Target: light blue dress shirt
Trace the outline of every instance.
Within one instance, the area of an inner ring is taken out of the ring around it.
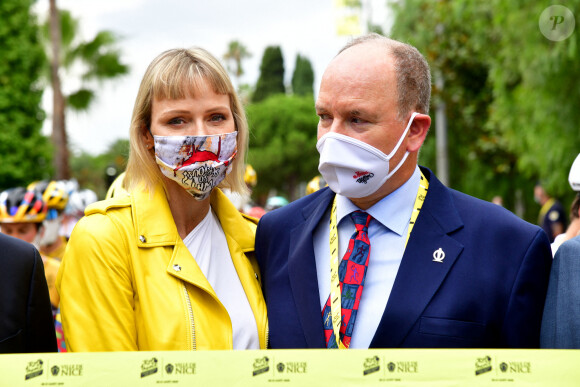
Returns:
[[[387,304],[404,251],[408,228],[420,181],[420,171],[417,166],[412,177],[395,191],[385,197],[366,211],[373,217],[369,225],[369,237],[371,248],[368,270],[351,340],[350,348],[368,348],[377,329]],[[330,287],[330,264],[329,231],[330,208],[315,229],[313,237],[321,310],[329,297]],[[343,257],[347,249],[349,240],[356,229],[349,214],[360,209],[344,196],[337,195],[337,212],[339,257]]]

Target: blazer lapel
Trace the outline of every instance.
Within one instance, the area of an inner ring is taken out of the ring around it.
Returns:
[[[308,348],[324,348],[325,346],[321,309],[319,299],[319,291],[313,244],[313,231],[322,219],[335,194],[328,187],[314,201],[304,207],[301,214],[304,218],[304,222],[297,225],[290,233],[290,249],[288,265],[288,270],[291,288],[296,306],[296,310],[304,332]]]
[[[399,347],[411,329],[415,324],[445,278],[463,249],[462,245],[447,234],[461,228],[463,224],[452,202],[448,189],[439,182],[429,170],[423,170],[430,183],[427,196],[411,235],[400,266],[383,316],[370,346],[388,348]]]

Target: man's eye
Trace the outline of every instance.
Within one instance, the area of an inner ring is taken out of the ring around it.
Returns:
[[[352,119],[351,117],[351,122],[357,124],[361,124],[367,122],[363,119],[358,117],[353,117]]]
[[[318,114],[320,120],[323,121],[321,120],[326,120],[330,118],[331,117],[327,114]]]

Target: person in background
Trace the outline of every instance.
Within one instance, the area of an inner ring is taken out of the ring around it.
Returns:
[[[497,205],[502,206],[503,206],[503,200],[502,196],[497,195],[493,197],[491,202]]]
[[[57,352],[57,344],[49,294],[41,257],[36,249],[30,244],[16,238],[0,233],[0,294],[0,312],[3,316],[0,320],[0,353],[26,353]]]
[[[546,233],[551,243],[554,241],[555,237],[565,231],[567,224],[565,212],[563,206],[555,198],[551,197],[540,183],[537,183],[534,188],[534,199],[541,207],[538,217],[538,223]]]
[[[308,182],[305,190],[305,194],[308,195],[313,193],[327,186],[327,185],[323,177],[319,175],[317,175]]]
[[[72,232],[57,280],[67,347],[72,351],[91,351],[257,349],[266,347],[267,315],[254,254],[255,219],[243,216],[217,186],[243,194],[248,190],[243,180],[248,139],[248,128],[243,107],[225,70],[218,60],[203,48],[168,50],[156,57],[146,70],[137,95],[130,128],[130,154],[122,186],[130,195],[119,195],[90,205]]]
[[[266,212],[269,212],[280,208],[288,204],[289,203],[287,199],[285,197],[281,196],[272,196],[272,197],[267,198],[266,203],[264,208]]]
[[[84,210],[89,205],[99,200],[96,193],[90,189],[85,188],[81,189],[77,188],[69,194],[69,199],[64,211],[62,225],[60,234],[68,240],[72,231],[78,220],[84,216]]]
[[[418,154],[429,129],[430,73],[426,60],[414,47],[376,34],[370,34],[355,39],[339,52],[324,72],[315,106],[319,118],[318,131],[319,171],[329,186],[262,216],[256,234],[256,255],[261,269],[268,312],[271,348],[333,348],[458,347],[465,348],[538,347],[543,307],[552,260],[547,236],[539,227],[525,222],[504,208],[445,187],[429,169],[417,165]]]
[[[67,205],[69,198],[64,181],[51,181],[45,180],[32,183],[26,189],[36,191],[42,198],[48,209],[46,217],[42,224],[40,238],[38,242],[39,246],[39,250],[42,256],[54,258],[60,261],[64,255],[66,247],[67,241],[66,237],[59,235],[63,222],[64,211]]]
[[[570,349],[580,349],[580,235],[562,243],[555,254],[551,272],[547,296],[545,302],[541,333],[541,348]]]
[[[571,215],[571,222],[565,234],[558,236],[552,247],[555,252],[544,310],[541,335],[541,348],[580,349],[580,222],[579,218],[580,212],[580,153],[573,162],[569,175],[569,184],[577,194],[572,204]]]
[[[569,183],[573,191],[575,191],[576,195],[571,205],[570,214],[570,222],[565,232],[556,236],[551,246],[553,255],[555,255],[559,247],[562,243],[579,235],[580,235],[580,153],[576,158],[571,167],[569,174]]]
[[[0,278],[0,311],[2,315],[0,322],[0,352],[57,352],[57,334],[63,334],[55,329],[54,318],[58,310],[59,297],[55,287],[56,276],[59,268],[59,261],[48,257],[41,257],[38,252],[38,242],[42,225],[48,210],[40,195],[36,192],[27,190],[23,187],[17,187],[1,192],[0,197],[0,231],[5,235],[0,235],[0,260],[2,267]]]

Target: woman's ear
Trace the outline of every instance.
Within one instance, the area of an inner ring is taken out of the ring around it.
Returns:
[[[407,138],[407,151],[412,152],[418,152],[425,139],[429,129],[431,123],[431,119],[429,115],[423,114],[417,114],[414,118],[408,133]]]
[[[144,142],[147,149],[153,149],[154,145],[154,139],[150,131],[150,129],[144,126],[143,125],[142,132],[144,138]]]

